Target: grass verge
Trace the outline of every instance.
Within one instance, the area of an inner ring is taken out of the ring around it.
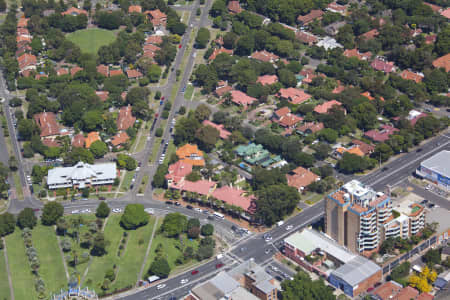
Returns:
[[[32,275],[28,260],[25,251],[25,246],[21,234],[20,230],[16,229],[14,233],[7,236],[6,238],[6,242],[8,250],[8,259],[12,280],[15,299],[37,299],[38,297],[34,287],[34,276]]]
[[[14,172],[13,175],[15,188],[16,190],[16,195],[19,200],[23,200],[24,198],[22,187],[22,186],[18,172]]]
[[[192,84],[188,84],[185,92],[184,97],[187,100],[191,100],[194,90],[194,86]]]
[[[128,191],[130,187],[133,177],[135,173],[135,171],[126,171],[126,173],[124,176],[124,178],[120,187],[120,191],[123,192]]]

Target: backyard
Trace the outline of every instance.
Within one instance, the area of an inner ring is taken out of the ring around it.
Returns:
[[[114,31],[106,30],[104,29],[93,28],[89,29],[80,30],[76,31],[67,35],[67,39],[71,41],[80,47],[82,52],[96,54],[98,50],[101,46],[110,44],[114,41],[116,37]]]

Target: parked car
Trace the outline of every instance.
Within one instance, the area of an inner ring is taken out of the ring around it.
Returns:
[[[192,209],[194,208],[190,205],[187,205],[186,208],[188,209]]]
[[[197,270],[193,270],[191,273],[191,275],[195,275],[199,273],[199,271]]]
[[[222,263],[218,263],[220,264],[216,264],[216,269],[218,269],[224,266],[224,264]]]
[[[170,205],[175,204],[171,201],[165,201],[165,203]]]

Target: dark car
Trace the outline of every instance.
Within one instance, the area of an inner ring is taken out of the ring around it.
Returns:
[[[383,167],[381,171],[383,171],[383,172],[388,170],[390,168],[386,167]]]
[[[192,209],[194,208],[190,205],[187,205],[186,208],[188,209]]]
[[[193,270],[191,273],[191,275],[195,275],[199,273],[199,271],[197,270]]]
[[[231,230],[236,231],[238,228],[234,225],[232,225]]]
[[[171,201],[165,201],[165,203],[170,205],[175,204]]]
[[[182,205],[178,202],[175,202],[176,207],[177,206],[181,206]]]
[[[416,150],[416,152],[420,152],[424,149],[420,148]]]
[[[100,199],[98,200],[106,200],[106,198],[102,196],[98,198]]]

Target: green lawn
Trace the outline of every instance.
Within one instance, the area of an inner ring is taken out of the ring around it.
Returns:
[[[67,281],[62,258],[60,253],[56,236],[53,227],[40,225],[33,229],[33,244],[37,251],[41,264],[39,271],[39,273],[45,282],[46,286],[47,295],[51,295],[51,294],[67,288]]]
[[[188,84],[186,88],[186,90],[184,94],[184,98],[187,100],[191,100],[193,92],[194,92],[194,86],[192,84]]]
[[[4,255],[4,251],[0,251],[0,293],[4,299],[8,300],[12,299],[10,297],[10,290],[7,273],[6,264]],[[12,252],[15,249],[11,249]]]
[[[16,196],[18,200],[23,200],[24,198],[22,187],[22,186],[18,172],[13,172],[14,185],[15,185],[16,192]]]
[[[20,229],[16,229],[14,233],[6,237],[8,259],[13,285],[15,299],[37,299],[37,294],[34,287],[34,276],[32,275],[28,260],[25,252],[25,248]],[[46,286],[49,283],[45,282]]]
[[[124,192],[129,190],[131,183],[132,180],[135,173],[135,171],[126,171],[126,175],[125,173],[124,178],[120,187],[120,191]]]
[[[116,38],[115,33],[109,30],[94,28],[89,29],[85,29],[76,31],[67,35],[66,38],[74,43],[80,47],[82,52],[90,53],[92,54],[96,54],[98,50],[101,46],[111,44]]]
[[[161,243],[163,246],[164,252],[172,271],[176,267],[175,263],[176,259],[183,253],[175,246],[179,243],[179,239],[165,237],[163,234],[155,234],[153,239],[149,256],[146,265],[144,269],[143,278],[146,278],[148,270],[156,255],[155,252],[157,246]],[[185,247],[192,246],[196,252],[198,246],[198,240],[189,240],[185,234],[183,234],[182,237]],[[162,219],[158,225],[159,227],[162,222]],[[159,228],[155,231],[158,232]]]
[[[141,227],[136,230],[132,230],[128,231],[129,234],[126,249],[120,260],[119,270],[114,283],[112,289],[125,287],[128,285],[133,285],[137,282],[142,263],[143,263],[146,251],[155,223],[155,219],[151,218],[148,225]],[[141,239],[141,244],[138,243]]]

